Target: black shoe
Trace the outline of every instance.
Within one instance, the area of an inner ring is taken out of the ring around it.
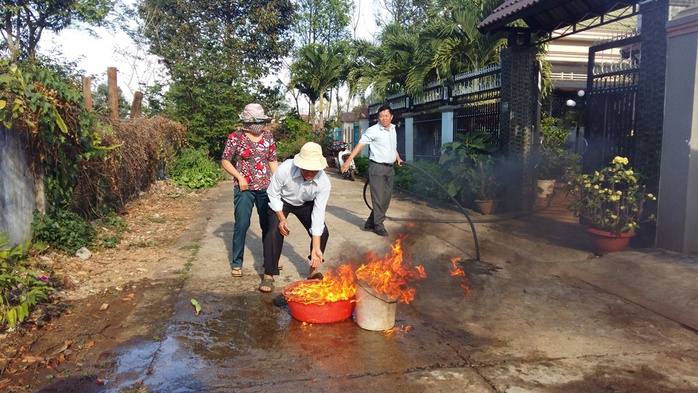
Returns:
[[[384,237],[389,235],[389,233],[384,229],[375,229],[374,227],[373,232],[376,234]]]
[[[370,225],[367,221],[364,225],[363,230],[366,231],[373,231],[375,230],[374,225]]]

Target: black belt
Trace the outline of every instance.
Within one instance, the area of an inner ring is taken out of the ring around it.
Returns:
[[[377,162],[373,160],[370,160],[371,163],[372,161],[372,163],[381,165],[391,167],[394,165],[391,163],[383,163]]]

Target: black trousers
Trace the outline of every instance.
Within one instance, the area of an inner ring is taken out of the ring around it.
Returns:
[[[393,166],[377,163],[370,161],[368,171],[369,183],[371,194],[372,210],[366,222],[368,226],[373,227],[377,230],[384,229],[384,222],[386,214],[391,202],[394,185],[394,178],[395,174]]]
[[[264,259],[264,274],[269,275],[279,275],[278,265],[283,247],[284,237],[278,230],[279,220],[276,213],[269,209],[268,218],[268,232],[263,241]],[[311,215],[313,210],[314,202],[310,201],[300,206],[294,206],[284,202],[283,205],[283,213],[284,217],[288,218],[289,214],[294,214],[305,228],[307,233],[311,236],[310,249],[312,255],[312,237],[310,234],[310,230],[312,222]],[[326,224],[323,233],[321,236],[321,251],[324,253],[329,236]]]

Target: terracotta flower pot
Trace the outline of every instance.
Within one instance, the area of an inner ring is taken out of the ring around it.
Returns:
[[[475,200],[474,202],[479,212],[484,215],[489,215],[495,213],[499,204],[499,200]]]
[[[622,251],[627,249],[630,238],[636,235],[633,233],[621,233],[617,234],[610,232],[596,229],[588,226],[586,229],[590,236],[594,250],[597,255],[602,255],[613,252]]]

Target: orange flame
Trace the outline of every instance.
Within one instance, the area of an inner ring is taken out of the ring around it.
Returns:
[[[456,266],[456,262],[460,261],[460,258],[456,257],[455,257],[451,259],[451,262],[453,266],[453,270],[450,272],[452,277],[453,276],[463,276],[462,281],[463,281],[460,285],[464,292],[465,296],[469,296],[470,294],[470,289],[468,285],[468,280],[466,276],[464,271]]]
[[[384,332],[386,336],[390,336],[395,334],[398,333],[406,333],[412,330],[413,329],[412,325],[403,325],[405,326],[391,328],[385,331]]]
[[[350,266],[346,265],[339,265],[336,273],[331,270],[327,271],[322,280],[306,280],[297,282],[284,287],[283,294],[287,300],[305,304],[316,304],[321,305],[342,300],[347,300],[355,298],[356,289],[354,281],[354,275]]]
[[[415,289],[408,286],[409,283],[426,277],[423,266],[418,266],[412,267],[410,263],[403,260],[403,252],[401,246],[401,242],[404,237],[396,239],[392,249],[391,255],[387,255],[382,259],[377,258],[374,253],[368,253],[369,262],[360,266],[356,271],[356,275],[357,279],[364,281],[379,293],[387,295],[391,298],[408,303],[414,298]]]

